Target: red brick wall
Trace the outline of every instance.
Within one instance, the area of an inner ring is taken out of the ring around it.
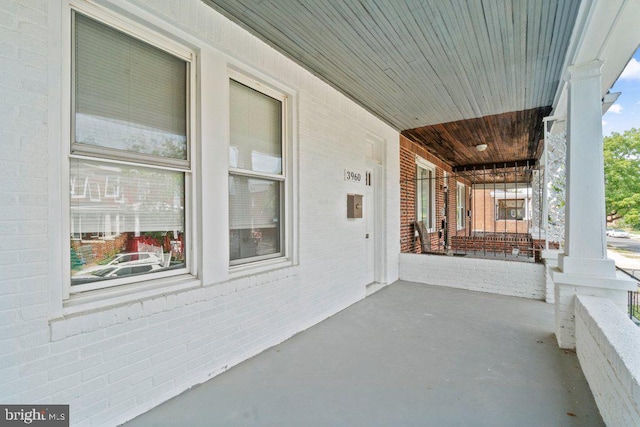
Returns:
[[[435,205],[436,213],[435,220],[436,230],[440,230],[442,222],[445,203],[445,192],[444,188],[446,183],[448,190],[448,227],[449,237],[467,234],[467,229],[457,230],[456,217],[456,181],[450,166],[431,154],[422,147],[402,136],[400,140],[401,203],[401,251],[405,253],[420,253],[420,245],[412,223],[416,218],[416,155],[435,165],[436,182],[435,187]],[[443,242],[437,231],[429,234],[429,239],[431,243],[431,250],[444,250]],[[470,190],[470,183],[464,181],[468,193]],[[445,171],[449,175],[445,181],[444,177]]]
[[[88,241],[84,240],[71,240],[71,246],[78,254],[87,255],[84,260],[89,263],[95,261],[101,260],[107,257],[125,250],[127,239],[128,241],[128,233],[123,233],[111,239],[99,240],[92,240]],[[84,250],[80,249],[83,247],[87,249]],[[89,246],[91,249],[87,250]]]
[[[416,252],[420,250],[416,246],[414,237],[415,231],[411,223],[415,218],[415,211],[416,173],[415,158],[412,152],[401,146],[400,153],[401,195],[400,193],[401,213],[401,228],[400,232],[401,240],[401,252]]]
[[[498,234],[491,236],[478,237],[460,236],[456,236],[452,237],[451,242],[452,250],[460,252],[467,252],[476,251],[481,252],[485,251],[495,253],[502,253],[511,254],[513,249],[519,249],[521,255],[525,255],[529,257],[533,256],[533,242],[530,236],[527,234],[518,233],[520,234]]]
[[[473,192],[472,213],[473,222],[472,227],[472,231],[479,231],[505,233],[529,233],[530,223],[528,220],[495,220],[495,199],[491,196],[492,188],[487,189],[477,189]]]

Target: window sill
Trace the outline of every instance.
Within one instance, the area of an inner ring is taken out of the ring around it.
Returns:
[[[99,310],[109,309],[117,306],[155,297],[161,295],[178,292],[202,286],[200,280],[190,275],[183,275],[181,276],[158,279],[133,285],[125,285],[92,291],[88,291],[76,294],[72,294],[69,299],[64,302],[62,314],[64,318],[68,316],[75,316],[85,314]],[[59,319],[51,319],[54,321]]]
[[[284,268],[292,267],[294,264],[291,259],[285,258],[277,258],[245,264],[230,267],[229,272],[229,279],[231,280],[241,278],[247,276]]]

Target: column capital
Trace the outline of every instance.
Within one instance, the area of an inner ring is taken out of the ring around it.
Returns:
[[[598,60],[594,60],[589,62],[579,64],[575,64],[568,67],[566,72],[564,78],[567,82],[578,80],[596,77],[600,76],[602,68],[604,61]]]

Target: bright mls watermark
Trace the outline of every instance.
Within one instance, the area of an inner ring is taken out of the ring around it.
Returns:
[[[60,427],[69,427],[69,405],[0,405],[0,427],[8,426],[27,425],[33,425],[45,427],[51,426]]]

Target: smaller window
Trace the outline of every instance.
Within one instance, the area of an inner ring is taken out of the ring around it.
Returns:
[[[458,182],[456,188],[457,186],[457,196],[456,211],[457,229],[460,230],[466,228],[466,220],[465,216],[466,206],[466,186],[463,184]]]
[[[498,220],[523,220],[525,213],[525,203],[524,199],[508,199],[506,200],[498,200],[498,206],[496,218]]]
[[[285,225],[286,220],[284,212],[286,185],[287,177],[283,162],[285,137],[284,116],[286,98],[284,94],[264,93],[231,78],[230,83],[230,135],[229,180],[229,225],[230,265],[237,265],[286,256]]]
[[[426,229],[433,232],[435,229],[435,168],[429,166],[422,162],[417,164],[416,183],[416,217],[417,221],[422,221]]]

